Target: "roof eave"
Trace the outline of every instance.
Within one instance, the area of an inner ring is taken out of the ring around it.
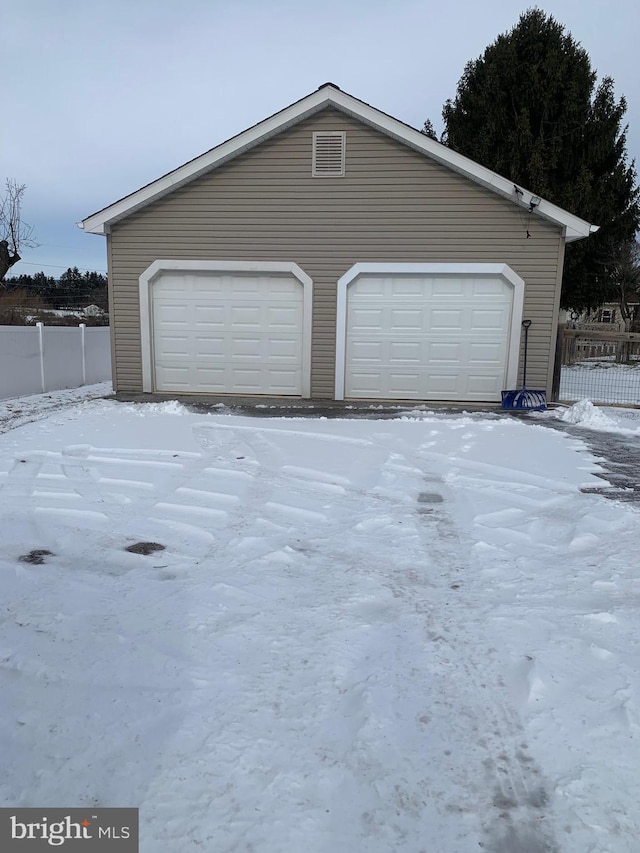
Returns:
[[[81,226],[87,233],[107,234],[107,226],[130,214],[167,194],[175,189],[192,181],[214,168],[235,157],[320,110],[330,101],[330,88],[323,88],[228,140],[145,186],[83,220]]]
[[[87,233],[108,234],[110,225],[215,168],[327,106],[333,106],[426,155],[438,162],[539,216],[561,227],[567,242],[585,238],[598,228],[522,188],[516,188],[511,181],[486,168],[398,120],[329,84],[325,84],[318,90],[153,182],[86,218],[79,225]]]
[[[517,193],[514,183],[478,163],[434,140],[419,131],[348,95],[349,100],[356,101],[360,110],[351,112],[367,123],[422,152],[443,165],[531,211],[535,214],[566,229],[567,241],[571,241],[584,238],[599,228],[538,196],[534,193],[519,186]],[[338,91],[338,96],[346,94]]]

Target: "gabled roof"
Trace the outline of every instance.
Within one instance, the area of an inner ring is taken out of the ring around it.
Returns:
[[[586,237],[599,228],[522,188],[517,187],[509,180],[445,146],[406,124],[346,93],[333,84],[327,82],[317,90],[291,105],[127,196],[88,217],[77,225],[89,233],[108,234],[109,226],[143,207],[245,152],[327,107],[332,107],[353,117],[449,168],[535,214],[562,227],[568,242]]]

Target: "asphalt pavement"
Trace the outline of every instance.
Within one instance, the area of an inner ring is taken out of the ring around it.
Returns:
[[[561,431],[581,439],[596,457],[604,471],[594,474],[603,480],[602,486],[584,487],[582,491],[588,493],[597,493],[611,499],[629,502],[640,502],[640,436],[600,432],[564,422],[558,419],[538,421],[543,426]]]

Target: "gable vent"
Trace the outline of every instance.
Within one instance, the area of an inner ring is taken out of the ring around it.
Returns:
[[[313,132],[313,159],[312,176],[317,177],[340,177],[345,175],[345,164],[346,132],[330,131],[326,132]]]

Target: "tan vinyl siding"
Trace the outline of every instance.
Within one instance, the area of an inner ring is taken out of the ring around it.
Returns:
[[[550,355],[555,341],[554,310],[559,292],[559,259],[563,241],[560,228],[536,217],[423,155],[334,109],[325,110],[111,226],[112,313],[118,391],[141,391],[141,371],[138,278],[155,259],[294,261],[314,280],[314,327],[312,361],[312,397],[333,397],[334,384],[336,281],[356,262],[507,262],[526,282],[525,316],[532,320],[528,366],[528,385],[548,388]],[[347,132],[345,177],[312,178],[312,133],[332,130]]]

